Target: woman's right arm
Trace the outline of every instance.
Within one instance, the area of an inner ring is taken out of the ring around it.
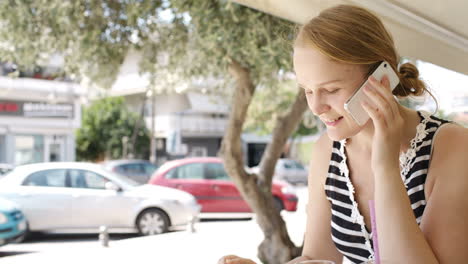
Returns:
[[[309,197],[307,207],[307,219],[302,256],[294,259],[286,264],[295,264],[302,260],[312,260],[316,259],[325,260],[332,260],[337,264],[342,263],[343,256],[336,248],[331,237],[331,206],[326,197],[324,188],[332,149],[332,142],[325,133],[323,134],[314,146],[309,168],[308,187],[308,193]]]

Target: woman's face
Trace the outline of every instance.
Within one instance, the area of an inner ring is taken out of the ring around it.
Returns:
[[[359,87],[363,82],[367,72],[364,66],[339,63],[330,59],[313,48],[306,45],[297,45],[294,49],[294,67],[298,83],[305,91],[309,109],[324,122],[327,127],[328,136],[333,140],[339,140],[356,135],[361,129],[349,114],[344,110],[344,104]]]

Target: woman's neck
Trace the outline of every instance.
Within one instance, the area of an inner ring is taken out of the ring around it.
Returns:
[[[420,118],[418,114],[415,110],[410,109],[403,106],[399,106],[400,113],[404,121],[402,137],[400,141],[400,152],[406,151],[410,147],[410,142],[414,137],[416,133],[416,127],[420,122]],[[374,136],[374,126],[372,121],[369,121],[358,134],[348,139],[348,146],[352,146],[353,149],[361,153],[371,153],[373,134]]]

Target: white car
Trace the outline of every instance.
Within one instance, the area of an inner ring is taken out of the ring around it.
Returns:
[[[308,173],[307,169],[305,169],[303,165],[297,161],[292,159],[279,159],[276,164],[274,175],[272,179],[285,181],[289,183],[296,184],[300,183],[307,184],[308,180]],[[252,172],[257,173],[259,172],[259,167],[257,166],[251,169]]]
[[[170,188],[150,185],[140,185],[127,178],[105,170],[99,165],[90,163],[70,162],[54,162],[52,163],[41,163],[19,166],[0,180],[0,195],[19,204],[28,221],[29,231],[38,232],[50,232],[97,233],[101,226],[106,226],[110,232],[138,232],[142,235],[150,235],[162,233],[180,226],[185,226],[192,223],[197,217],[201,208],[192,195],[186,192]]]

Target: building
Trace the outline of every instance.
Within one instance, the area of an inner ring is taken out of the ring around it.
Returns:
[[[216,156],[220,148],[222,139],[226,128],[228,117],[228,105],[223,102],[216,102],[214,98],[206,95],[194,93],[182,93],[164,94],[156,95],[154,99],[154,108],[152,98],[146,98],[144,93],[140,93],[136,90],[129,89],[128,93],[115,93],[112,95],[117,95],[124,96],[126,104],[134,112],[141,113],[143,107],[145,124],[150,131],[154,126],[156,138],[156,163],[161,164],[166,161],[171,159],[194,156]],[[154,122],[153,119],[153,110],[154,112]]]
[[[14,78],[8,77],[8,64],[3,63],[0,72],[0,163],[8,163],[17,165],[37,162],[56,161],[75,161],[75,129],[79,128],[81,123],[81,98],[84,94],[79,85],[68,81],[49,80],[40,76],[38,72],[31,74],[20,74],[20,78]]]

